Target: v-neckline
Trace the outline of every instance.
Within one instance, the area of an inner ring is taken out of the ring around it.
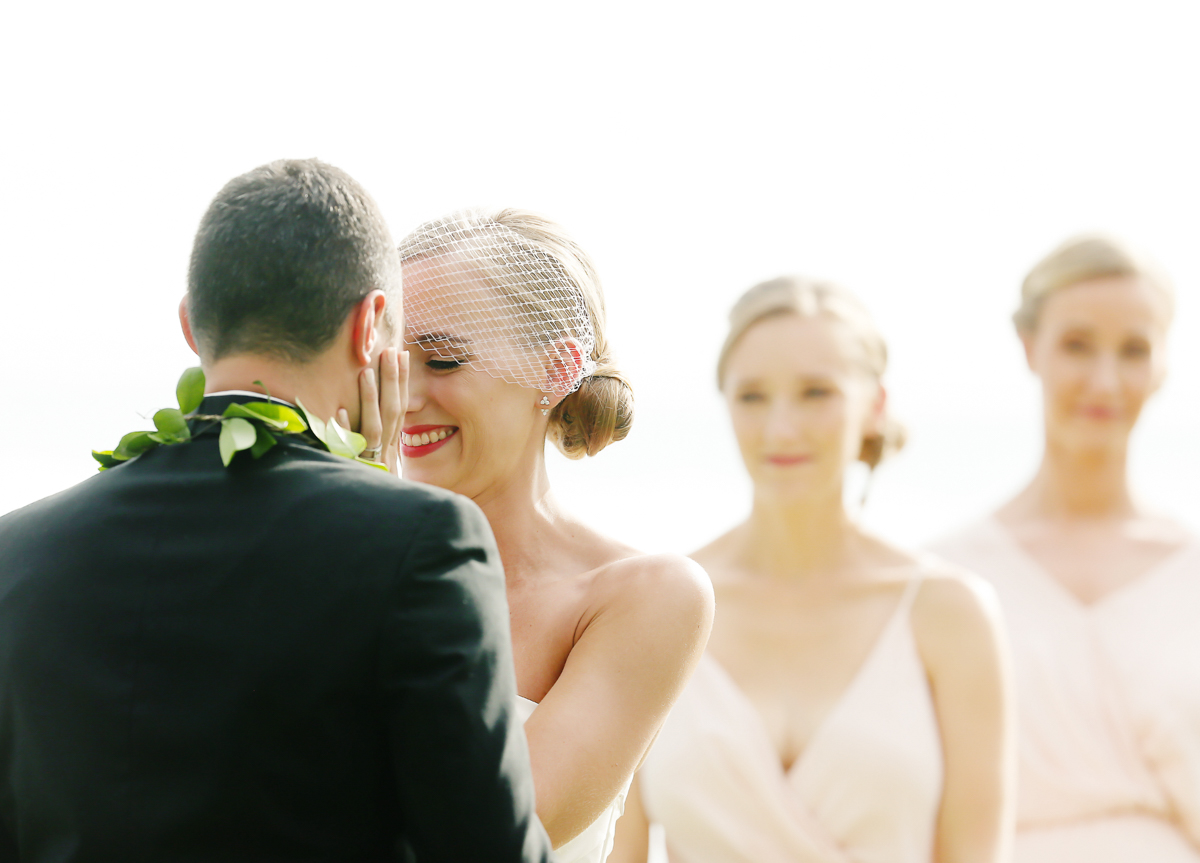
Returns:
[[[731,675],[710,653],[707,659],[732,692],[740,699],[756,723],[761,741],[772,756],[771,760],[785,781],[798,774],[814,749],[872,667],[897,626],[906,617],[915,591],[923,579],[913,578],[904,588],[896,606],[879,632],[867,655],[831,707],[818,722],[805,745],[789,766],[784,766],[774,745],[765,721],[752,700]]]
[[[1194,542],[1189,540],[1138,575],[1090,602],[1085,601],[1068,588],[1028,550],[1022,545],[1015,535],[996,515],[991,515],[988,520],[994,532],[998,533],[1025,567],[1032,572],[1039,582],[1048,584],[1050,589],[1071,607],[1085,614],[1098,613],[1124,596],[1136,592],[1138,588],[1154,581],[1192,550]]]

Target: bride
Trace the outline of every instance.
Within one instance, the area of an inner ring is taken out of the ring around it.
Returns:
[[[404,477],[466,494],[480,506],[490,521],[505,569],[518,686],[535,780],[537,811],[563,863],[599,863],[607,857],[630,780],[703,652],[712,622],[713,594],[703,569],[682,556],[644,554],[594,530],[563,511],[552,494],[543,457],[547,438],[571,459],[594,455],[629,432],[633,410],[632,390],[613,362],[605,333],[605,308],[598,278],[589,257],[555,223],[526,212],[508,209],[496,212],[465,211],[424,224],[402,243],[406,329],[411,368],[401,450]]]

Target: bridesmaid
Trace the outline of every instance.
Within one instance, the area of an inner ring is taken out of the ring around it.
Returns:
[[[1143,406],[1164,381],[1166,333],[1172,317],[1173,294],[1163,276],[1114,240],[1085,236],[1065,243],[1036,265],[1025,280],[1015,322],[1030,367],[1043,386],[1045,452],[1032,483],[994,515],[938,545],[939,553],[988,577],[999,592],[1012,635],[1020,713],[1017,863],[1197,863],[1200,859],[1200,542],[1170,519],[1149,512],[1133,500],[1126,477],[1129,440]]]
[[[886,367],[886,345],[860,303],[837,286],[787,276],[755,286],[737,302],[718,365],[718,380],[755,493],[747,520],[694,555],[714,581],[718,610],[708,649],[635,781],[610,862],[646,861],[649,822],[662,824],[672,863],[993,863],[1004,858],[1008,840],[1011,745],[1007,672],[992,595],[982,581],[888,545],[857,526],[841,502],[847,469],[858,459],[872,467],[903,442],[899,428],[888,419],[881,378]]]

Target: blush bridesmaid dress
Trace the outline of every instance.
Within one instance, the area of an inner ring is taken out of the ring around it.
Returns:
[[[1019,717],[1018,829],[1014,863],[1200,863],[1200,542],[1194,541],[1137,579],[1090,605],[1079,601],[1022,548],[1003,524],[991,517],[935,545],[932,551],[987,578],[999,592],[1014,654]]]
[[[825,717],[799,759],[785,770],[755,707],[716,661],[707,654],[670,715],[639,774],[647,817],[663,826],[671,863],[931,863],[943,778],[941,743],[929,685],[910,625],[910,609],[922,581],[913,579],[861,668],[830,713]]]

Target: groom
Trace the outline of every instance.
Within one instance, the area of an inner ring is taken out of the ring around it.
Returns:
[[[527,748],[517,716],[503,574],[488,524],[474,504],[449,492],[410,483],[286,436],[260,459],[241,451],[224,467],[215,430],[194,419],[192,441],[158,447],[65,491],[0,519],[0,861],[89,863],[442,861],[460,863],[551,860],[549,844],[535,815]],[[209,392],[197,413],[220,414],[229,404],[263,400],[261,388],[326,420],[344,407],[357,425],[360,371],[381,361],[395,381],[400,309],[400,263],[377,206],[357,183],[336,168],[311,160],[274,162],[234,179],[218,194],[200,224],[181,318],[206,372]]]

